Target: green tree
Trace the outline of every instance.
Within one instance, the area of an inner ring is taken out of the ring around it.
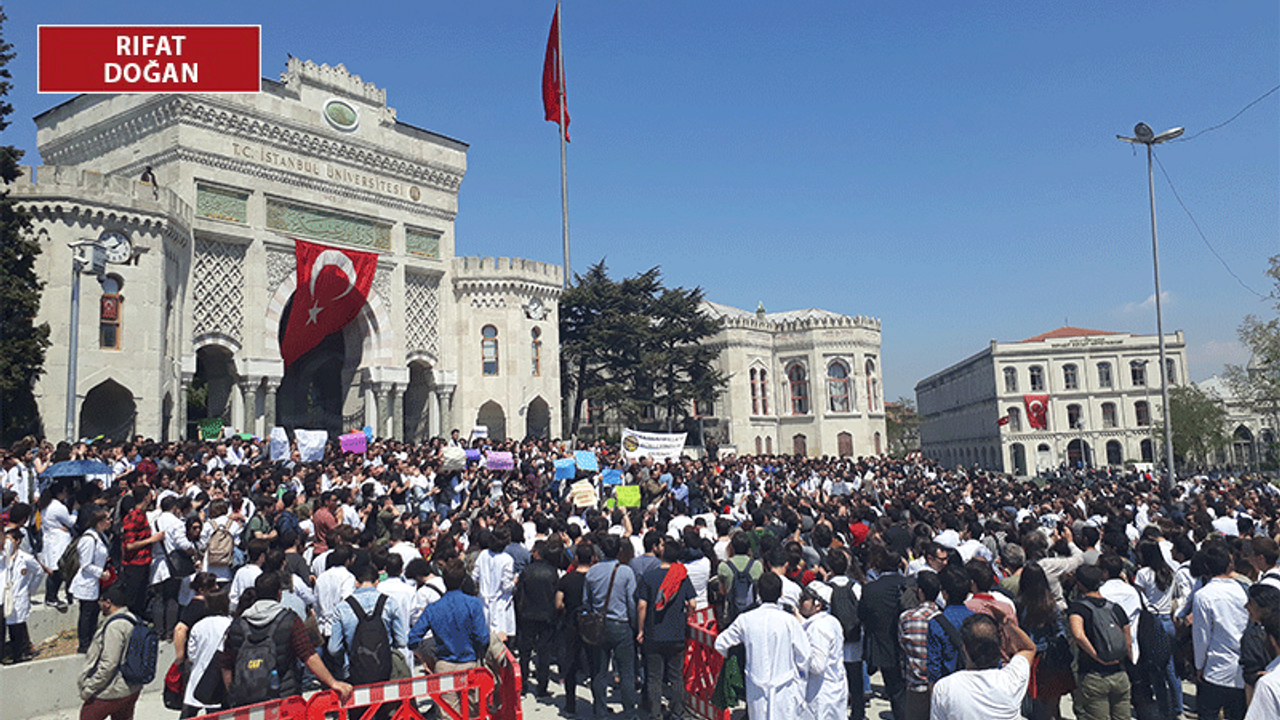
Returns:
[[[1214,398],[1191,384],[1170,388],[1170,415],[1172,419],[1172,435],[1175,457],[1185,465],[1196,460],[1207,463],[1212,459],[1213,453],[1227,444],[1228,438],[1225,429],[1226,411]],[[1158,426],[1158,436],[1163,437],[1163,423]]]
[[[1237,399],[1254,411],[1269,418],[1274,428],[1280,419],[1280,318],[1263,319],[1251,314],[1244,319],[1237,330],[1239,339],[1250,350],[1251,358],[1246,366],[1228,365],[1225,371],[1225,377]],[[1276,310],[1280,312],[1280,255],[1270,257],[1270,266],[1266,273],[1276,284],[1270,295]]]
[[[920,449],[920,440],[919,435],[920,419],[917,413],[914,399],[906,397],[899,397],[892,407],[886,407],[886,431],[889,454],[901,457],[909,452]]]
[[[694,402],[711,402],[725,385],[724,375],[714,368],[716,353],[704,343],[720,329],[719,322],[700,313],[703,290],[664,287],[658,267],[619,281],[611,280],[603,260],[590,267],[560,298],[560,328],[563,402],[568,411],[567,435],[576,435],[582,423],[582,408],[588,401],[615,413],[625,424],[634,425],[650,410],[661,415],[666,428],[674,428],[689,416]]]
[[[11,198],[9,186],[20,176],[19,161],[24,153],[13,146],[0,146],[0,176],[5,187],[0,193],[0,404],[0,440],[7,442],[28,434],[41,435],[41,423],[32,390],[34,382],[42,372],[46,349],[49,345],[49,328],[47,324],[35,325],[43,285],[36,274],[35,261],[41,250],[31,232],[32,222],[30,215]],[[16,55],[11,44],[3,40],[3,24],[7,17],[0,8],[0,132],[8,128],[13,107],[5,99],[13,86],[8,64]]]

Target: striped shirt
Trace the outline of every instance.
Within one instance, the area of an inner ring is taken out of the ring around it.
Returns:
[[[940,612],[935,601],[925,601],[914,609],[905,611],[899,617],[898,639],[903,649],[904,664],[903,673],[909,688],[926,688],[928,684],[927,650],[928,630],[930,622]]]

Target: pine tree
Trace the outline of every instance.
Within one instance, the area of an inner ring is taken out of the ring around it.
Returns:
[[[13,146],[0,146],[0,174],[4,187],[0,192],[0,404],[0,440],[7,443],[28,434],[42,435],[40,419],[32,391],[35,380],[42,373],[46,347],[50,344],[48,323],[36,326],[34,321],[38,313],[42,286],[35,270],[35,261],[41,250],[31,231],[31,216],[10,197],[9,187],[20,175],[18,163],[24,152]],[[3,41],[3,24],[7,17],[0,8],[0,133],[9,126],[13,106],[5,100],[12,86],[12,76],[7,64],[15,57],[12,44]]]

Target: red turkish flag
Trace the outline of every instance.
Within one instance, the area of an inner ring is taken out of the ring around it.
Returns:
[[[1031,429],[1047,429],[1047,410],[1049,399],[1049,395],[1024,395],[1024,401],[1027,413],[1028,420],[1028,424]]]
[[[1010,419],[1008,415],[998,418],[997,423],[998,426],[1002,426],[1006,425],[1010,423]]]
[[[548,39],[542,78],[542,93],[544,106],[545,120],[562,124],[561,130],[564,134],[565,142],[569,141],[568,127],[570,119],[567,110],[567,100],[565,96],[563,59],[560,52],[561,42],[559,22],[561,5],[557,4]],[[562,108],[562,100],[566,102]]]
[[[286,368],[332,333],[341,329],[354,319],[366,302],[376,269],[377,254],[330,247],[295,239],[295,253],[297,269],[297,288],[294,295],[285,335],[281,342],[281,354]]]

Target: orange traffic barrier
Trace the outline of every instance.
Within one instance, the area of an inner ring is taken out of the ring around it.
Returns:
[[[724,659],[713,647],[718,633],[714,612],[711,608],[706,608],[689,615],[689,630],[685,653],[684,676],[686,695],[686,706],[689,713],[704,720],[729,720],[730,711],[718,708],[711,701]]]

